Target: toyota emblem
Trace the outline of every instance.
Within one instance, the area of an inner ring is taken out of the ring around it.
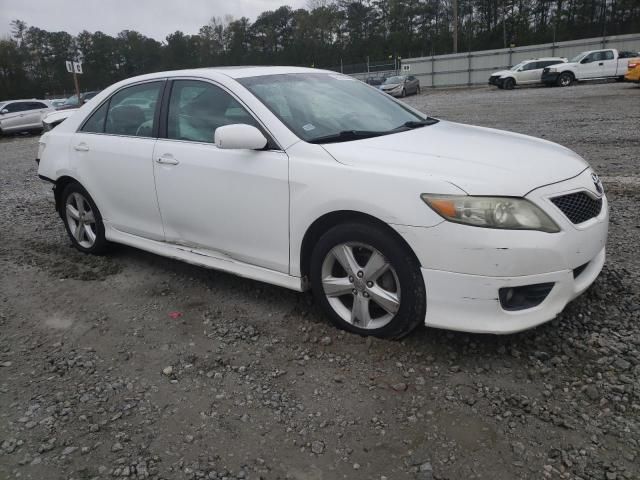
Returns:
[[[598,175],[592,172],[591,177],[597,192],[600,194],[603,194],[604,190],[600,179]]]

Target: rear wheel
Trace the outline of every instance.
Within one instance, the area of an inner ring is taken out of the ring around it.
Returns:
[[[515,81],[511,78],[508,78],[504,80],[503,84],[503,88],[507,90],[509,90],[513,89],[515,85]]]
[[[312,288],[316,301],[320,304],[334,324],[340,328],[359,334],[390,338],[402,338],[425,320],[426,297],[424,284],[418,263],[404,245],[382,228],[368,224],[353,223],[340,225],[331,229],[320,238],[312,254],[310,275]]]
[[[571,73],[565,72],[559,75],[557,82],[559,87],[567,87],[571,85],[573,81],[573,76]]]
[[[104,252],[108,247],[101,215],[96,205],[86,190],[79,184],[74,182],[66,186],[61,196],[60,209],[60,214],[65,224],[65,227],[73,245],[77,249],[85,253],[99,254]]]

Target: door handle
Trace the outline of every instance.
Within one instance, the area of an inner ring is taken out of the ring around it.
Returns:
[[[170,165],[178,165],[179,161],[174,158],[171,154],[166,154],[161,156],[155,161],[159,164]]]
[[[82,143],[75,145],[74,148],[77,151],[85,152],[90,150],[89,149],[88,145],[84,143]]]
[[[597,65],[602,66],[603,64],[603,62],[601,62]]]

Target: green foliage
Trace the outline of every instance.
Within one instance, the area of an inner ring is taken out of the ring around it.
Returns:
[[[452,0],[310,0],[308,9],[293,10],[287,6],[261,13],[252,24],[248,18],[214,17],[195,34],[191,35],[178,31],[168,35],[162,43],[134,31],[124,30],[114,37],[101,32],[82,32],[74,37],[64,32],[48,32],[15,19],[11,24],[12,38],[0,40],[0,99],[68,93],[73,89],[72,77],[65,71],[64,60],[81,59],[84,73],[80,79],[83,91],[103,88],[121,79],[148,72],[207,66],[253,64],[280,64],[338,68],[340,64],[363,63],[367,59],[380,60],[395,56],[406,57],[448,53],[452,51],[453,13]],[[640,31],[640,2],[633,0],[594,1],[590,0],[458,0],[458,43],[460,51],[499,48],[513,44],[520,45],[635,32]]]

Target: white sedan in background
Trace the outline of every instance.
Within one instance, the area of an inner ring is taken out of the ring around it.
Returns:
[[[74,247],[85,253],[102,253],[111,241],[300,291],[311,288],[319,305],[336,325],[353,332],[391,338],[403,337],[419,324],[475,332],[509,333],[529,328],[551,319],[594,281],[604,264],[608,222],[608,204],[598,177],[578,154],[550,142],[521,135],[434,119],[351,77],[321,70],[287,67],[237,67],[155,73],[125,80],[103,91],[40,140],[38,174],[53,183],[57,207]]]

